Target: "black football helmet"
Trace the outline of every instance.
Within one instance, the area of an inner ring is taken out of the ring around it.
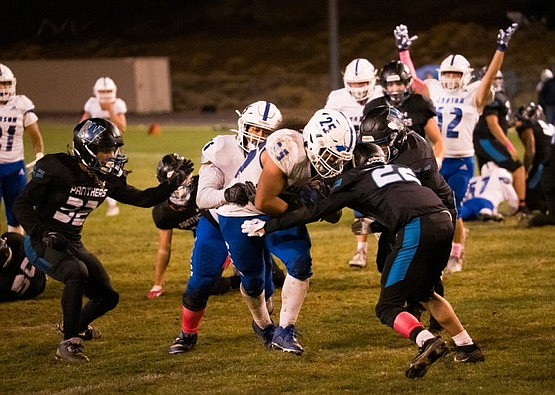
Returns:
[[[544,112],[542,106],[531,101],[528,105],[519,107],[515,116],[516,119],[522,121],[527,120],[532,122],[540,120],[544,120],[545,122],[545,117]]]
[[[384,97],[391,103],[395,105],[400,105],[409,97],[412,92],[412,77],[408,66],[400,61],[390,61],[381,69],[379,78],[383,91]],[[406,87],[402,90],[392,92],[388,91],[388,84],[393,82],[401,83]]]
[[[157,169],[157,178],[160,183],[169,179],[172,177],[174,171],[180,167],[184,163],[184,158],[176,153],[171,153],[173,154],[168,154],[163,157],[158,164]]]
[[[11,261],[12,253],[11,249],[9,247],[5,238],[0,238],[0,264],[2,268],[6,268],[10,262]]]
[[[104,174],[111,174],[119,177],[124,174],[124,166],[128,159],[124,155],[120,153],[120,149],[124,144],[121,132],[116,125],[106,119],[96,118],[90,118],[79,123],[73,130],[73,154],[88,168],[96,172]],[[97,157],[97,153],[113,152],[114,156],[108,160],[101,163]]]
[[[385,154],[388,162],[396,158],[399,154],[401,149],[407,138],[407,129],[403,119],[402,113],[393,107],[384,105],[373,108],[364,116],[360,126],[360,142],[379,144]]]
[[[385,154],[379,145],[371,143],[358,143],[355,147],[353,154],[353,159],[352,159],[354,167],[365,166],[374,167],[386,164],[387,163],[387,159]]]

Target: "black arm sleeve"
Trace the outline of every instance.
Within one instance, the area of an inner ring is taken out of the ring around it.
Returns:
[[[42,223],[35,208],[39,202],[39,197],[48,195],[48,185],[36,183],[31,180],[27,185],[23,192],[19,195],[14,204],[14,211],[16,216],[27,233],[34,238],[41,237],[44,232],[48,230]]]
[[[328,197],[319,201],[312,207],[305,207],[290,211],[279,217],[270,220],[264,225],[264,230],[268,233],[291,228],[320,220],[321,218],[338,211],[347,205],[345,201],[345,193],[333,193]]]
[[[145,208],[154,206],[168,199],[172,192],[177,188],[172,183],[165,181],[155,187],[148,188],[144,190],[140,190],[130,185],[124,185],[111,191],[110,196],[111,197],[122,203]]]

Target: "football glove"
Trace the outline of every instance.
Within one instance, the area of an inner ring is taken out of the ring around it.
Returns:
[[[505,51],[512,36],[519,26],[518,23],[514,23],[505,30],[501,29],[500,28],[497,38],[498,50],[503,52]]]
[[[396,43],[397,48],[401,51],[405,51],[409,49],[413,42],[418,39],[418,36],[416,35],[409,37],[408,30],[407,26],[402,24],[395,27],[394,31],[394,35]]]
[[[193,173],[194,169],[194,163],[189,159],[184,159],[182,163],[176,168],[168,179],[171,185],[175,186],[176,189],[185,182],[186,179]]]
[[[47,247],[52,248],[58,251],[64,251],[68,246],[68,241],[66,237],[62,234],[58,232],[50,232],[52,231],[43,233],[42,241]]]
[[[252,182],[248,181],[244,183],[239,183],[235,184],[228,188],[224,192],[224,197],[227,202],[237,204],[241,206],[246,206],[249,202],[254,203],[254,200],[256,192],[256,188]]]
[[[261,237],[265,235],[264,227],[266,222],[262,220],[256,218],[249,220],[245,220],[241,226],[242,233],[244,233],[251,237]]]

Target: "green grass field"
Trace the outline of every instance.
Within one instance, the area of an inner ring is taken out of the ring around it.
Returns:
[[[352,271],[347,264],[355,250],[355,238],[350,231],[353,214],[347,209],[340,224],[313,224],[309,227],[313,241],[314,277],[299,322],[305,353],[302,357],[266,351],[250,327],[250,315],[238,292],[212,297],[201,328],[197,348],[189,354],[171,356],[166,352],[180,329],[181,298],[189,275],[189,261],[193,240],[191,232],[176,232],[171,264],[167,272],[166,294],[157,300],[145,299],[151,286],[158,236],[149,210],[122,205],[120,217],[106,218],[104,204],[86,222],[83,238],[87,247],[103,261],[121,298],[119,307],[93,323],[103,331],[103,338],[85,344],[91,363],[74,367],[54,360],[54,352],[61,338],[54,328],[61,317],[61,284],[50,279],[44,294],[35,300],[0,304],[0,393],[187,393],[265,394],[290,393],[485,393],[552,393],[554,389],[555,299],[555,233],[553,228],[525,229],[512,217],[504,223],[470,223],[464,271],[444,277],[446,294],[470,334],[481,344],[486,360],[484,364],[469,366],[455,365],[450,358],[438,361],[423,380],[408,380],[403,373],[417,352],[416,347],[379,322],[373,311],[379,294],[379,277],[373,263],[375,243],[370,239],[369,267],[361,271]],[[177,152],[199,162],[201,147],[218,132],[209,127],[163,127],[162,136],[148,136],[144,126],[132,125],[125,136],[125,151],[129,158],[129,183],[141,188],[155,185],[155,166],[164,153]],[[72,125],[40,124],[48,152],[64,151],[71,138]]]

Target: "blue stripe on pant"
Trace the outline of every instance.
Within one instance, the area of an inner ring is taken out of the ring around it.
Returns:
[[[420,219],[416,218],[409,223],[405,228],[403,243],[402,247],[395,260],[388,275],[387,281],[385,286],[388,287],[393,285],[405,279],[405,277],[419,245],[420,239]]]

